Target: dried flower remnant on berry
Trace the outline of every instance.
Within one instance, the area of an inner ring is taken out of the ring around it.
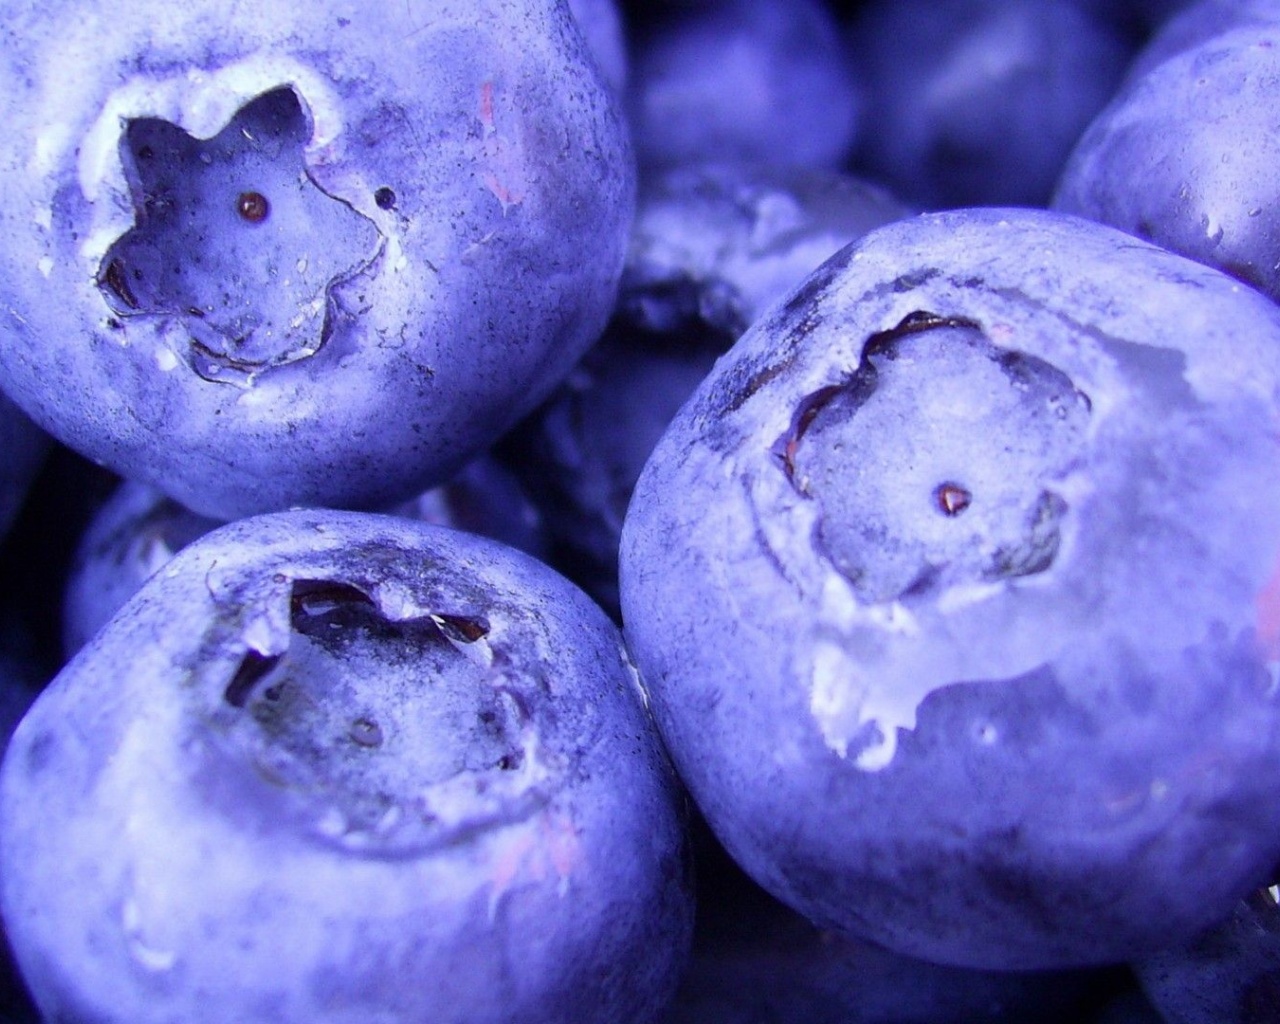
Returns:
[[[302,358],[318,350],[331,333],[335,289],[368,267],[380,249],[381,236],[370,220],[320,189],[308,173],[303,154],[311,130],[299,98],[291,88],[278,88],[249,101],[212,139],[200,140],[160,117],[129,120],[120,143],[136,210],[135,225],[114,242],[104,257],[98,286],[115,316],[177,318],[189,334],[191,367],[212,381],[243,380],[268,367]]]
[[[1065,374],[1042,359],[994,345],[976,322],[916,312],[893,329],[869,337],[858,366],[840,385],[822,388],[800,405],[791,432],[779,442],[785,468],[796,490],[822,507],[814,543],[854,585],[858,597],[870,603],[915,599],[951,585],[1030,575],[1049,568],[1059,547],[1059,526],[1068,504],[1054,489],[1080,452],[1091,405]]]

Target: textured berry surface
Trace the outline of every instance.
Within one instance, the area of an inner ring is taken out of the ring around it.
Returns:
[[[1280,189],[1273,173],[1280,116],[1273,97],[1280,72],[1280,17],[1267,24],[1251,24],[1215,35],[1170,57],[1130,83],[1088,127],[1063,170],[1052,205],[1056,208],[1103,222],[1225,271],[1253,285],[1275,299],[1280,297],[1280,223],[1276,202]]]
[[[1275,888],[1258,890],[1237,905],[1228,919],[1186,945],[1157,952],[1134,966],[1142,987],[1168,1024],[1261,1024],[1275,1018],[1275,1011],[1280,1002],[1280,909],[1277,905]]]
[[[714,163],[682,167],[651,176],[642,190],[614,318],[605,334],[522,433],[514,463],[540,500],[550,529],[573,561],[574,576],[610,610],[617,608],[617,550],[622,524],[637,476],[664,429],[717,359],[756,318],[835,251],[852,240],[910,212],[885,191],[856,177],[820,170]]]
[[[706,817],[736,859],[767,888],[823,925],[854,932],[916,956],[975,966],[1026,968],[1120,960],[1208,926],[1277,861],[1280,828],[1253,810],[1276,799],[1280,714],[1274,678],[1279,530],[1273,517],[1274,407],[1280,385],[1280,315],[1270,303],[1232,279],[1098,225],[1041,211],[978,210],[928,216],[886,227],[839,253],[743,337],[682,410],[644,469],[624,528],[620,568],[623,621],[673,756]]]
[[[1092,117],[1104,106],[1122,75],[1130,49],[1124,38],[1072,0],[873,0],[860,9],[850,28],[850,42],[866,98],[866,120],[876,128],[861,133],[857,164],[909,201],[931,209],[976,204],[1045,204],[1048,200],[1065,157]]]
[[[61,441],[123,474],[150,483],[202,514],[223,519],[302,503],[377,509],[443,481],[543,398],[601,331],[612,302],[633,212],[634,168],[621,113],[564,5],[541,0],[452,0],[427,6],[266,3],[254,18],[226,20],[222,4],[18,4],[11,13],[9,58],[0,71],[9,130],[0,149],[3,297],[11,316],[0,343],[0,376],[14,400]]]
[[[188,547],[146,585],[45,690],[15,734],[0,782],[0,897],[11,940],[38,1005],[49,1018],[104,1021],[651,1021],[668,999],[686,951],[692,913],[674,776],[657,742],[616,629],[583,595],[527,555],[454,531],[369,514],[296,511],[231,523]]]

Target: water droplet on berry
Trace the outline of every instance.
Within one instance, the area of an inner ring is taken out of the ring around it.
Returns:
[[[351,723],[348,734],[353,741],[363,747],[371,748],[380,746],[383,741],[382,730],[376,721],[366,717],[361,717],[356,719]]]

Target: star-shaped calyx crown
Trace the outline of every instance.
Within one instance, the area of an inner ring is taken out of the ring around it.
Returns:
[[[191,339],[190,362],[203,375],[223,380],[311,355],[323,345],[331,332],[335,288],[368,267],[378,252],[382,237],[372,221],[316,185],[303,159],[311,128],[295,91],[284,86],[261,95],[244,105],[216,136],[202,141],[162,118],[136,118],[127,123],[120,146],[136,214],[135,224],[110,247],[102,262],[97,280],[106,300],[118,317],[176,317],[182,320]]]

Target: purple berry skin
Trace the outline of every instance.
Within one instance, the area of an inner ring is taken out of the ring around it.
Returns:
[[[1122,90],[1082,135],[1062,173],[1053,202],[1054,208],[1100,221],[1232,274],[1280,300],[1280,187],[1273,172],[1280,135],[1280,109],[1275,102],[1275,83],[1280,71],[1280,20],[1268,25],[1257,23],[1217,34],[1156,64]]]
[[[847,157],[860,127],[860,99],[850,62],[833,15],[820,0],[715,0],[663,12],[636,38],[629,82],[628,104],[639,161],[646,166],[674,166],[711,160],[773,163],[788,166],[839,168]]]
[[[62,603],[62,649],[69,659],[93,637],[154,573],[170,562],[176,552],[223,523],[191,512],[148,485],[123,480],[94,516],[79,540],[69,571]]]
[[[363,1021],[514,1022],[653,1022],[669,999],[688,948],[692,911],[679,786],[663,753],[616,627],[580,592],[536,560],[501,545],[451,530],[374,514],[297,510],[241,520],[192,543],[152,579],[51,683],[16,729],[0,778],[0,900],[18,962],[41,1010],[51,1020],[308,1024]]]
[[[715,163],[676,168],[652,175],[641,189],[635,226],[612,325],[564,383],[520,433],[512,462],[542,505],[550,531],[557,537],[573,577],[611,613],[617,610],[617,552],[622,523],[636,477],[667,424],[719,357],[758,315],[839,248],[872,229],[910,212],[882,189],[847,175],[823,170]]]
[[[169,563],[176,552],[223,523],[189,511],[150,486],[126,480],[117,487],[83,532],[68,573],[62,606],[62,649],[69,658],[105,625],[150,576]],[[394,508],[389,514],[490,537],[546,561],[548,544],[541,518],[513,475],[495,459],[484,455],[470,462],[448,482]]]
[[[880,229],[838,254],[744,334],[673,421],[641,474],[622,534],[620,583],[623,623],[667,745],[694,799],[732,856],[770,892],[818,923],[938,963],[1015,970],[1125,961],[1211,926],[1280,859],[1280,823],[1264,811],[1280,798],[1280,540],[1277,415],[1280,398],[1280,309],[1236,280],[1097,224],[1052,212],[991,208],[922,216]]]
[[[70,446],[121,474],[156,486],[201,515],[225,519],[297,505],[383,508],[443,481],[544,397],[599,334],[612,305],[634,207],[635,167],[620,106],[601,78],[565,3],[554,0],[442,0],[432,4],[265,3],[229,22],[223,3],[21,3],[8,12],[9,56],[0,71],[8,130],[0,150],[0,235],[7,327],[0,338],[0,380],[32,418]]]
[[[1140,79],[1165,60],[1209,41],[1216,36],[1237,28],[1275,26],[1280,20],[1280,4],[1275,0],[1197,0],[1169,17],[1143,46],[1130,63],[1125,75],[1128,81]]]
[[[1070,148],[1121,80],[1130,47],[1113,29],[1068,0],[872,0],[854,18],[850,37],[866,100],[866,120],[876,128],[861,133],[855,167],[880,180],[908,202],[934,209],[979,204],[1046,205]]]
[[[1258,890],[1239,903],[1227,920],[1185,946],[1161,951],[1134,965],[1139,981],[1167,1024],[1262,1024],[1280,1019],[1280,911],[1273,888]]]
[[[839,248],[872,229],[915,212],[880,187],[864,179],[836,171],[765,163],[743,164],[715,160],[656,171],[642,182],[634,227],[620,287],[617,318],[649,334],[716,335],[730,344],[767,308]]]

